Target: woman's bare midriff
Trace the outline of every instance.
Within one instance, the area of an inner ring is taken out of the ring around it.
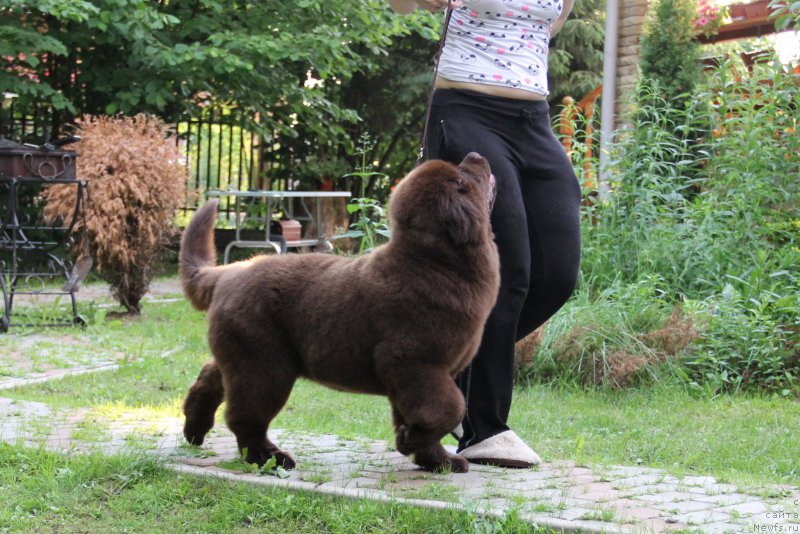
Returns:
[[[437,89],[458,89],[472,91],[488,95],[516,99],[538,101],[546,100],[546,96],[526,90],[483,84],[464,82],[457,82],[445,79],[438,75],[434,87]]]

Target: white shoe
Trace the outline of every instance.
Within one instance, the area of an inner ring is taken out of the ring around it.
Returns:
[[[457,453],[473,463],[491,465],[503,467],[528,468],[541,463],[540,457],[511,430],[508,430],[465,448]]]

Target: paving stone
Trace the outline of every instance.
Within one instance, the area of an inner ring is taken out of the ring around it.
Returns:
[[[731,514],[715,510],[703,510],[699,511],[679,514],[670,517],[681,523],[692,525],[702,525],[706,523],[721,522],[731,522]]]
[[[673,491],[659,493],[640,495],[637,497],[638,499],[660,503],[675,503],[688,500],[694,500],[695,495],[690,493]]]
[[[737,491],[738,487],[731,484],[718,483],[714,484],[706,485],[705,488],[706,492],[710,494],[724,494],[733,493]]]
[[[187,458],[181,459],[182,462],[191,465],[201,467],[206,467],[214,465],[220,461],[218,457],[214,456],[214,457],[209,456],[207,457],[203,457]]]
[[[675,514],[680,514],[705,510],[710,510],[714,509],[714,505],[708,502],[694,501],[682,501],[678,502],[667,502],[655,504],[652,507]]]
[[[612,483],[608,482],[599,482],[595,481],[587,484],[579,484],[574,488],[577,494],[578,493],[601,492],[612,491],[616,492],[617,491]],[[585,489],[587,491],[581,491]]]
[[[665,513],[661,510],[654,508],[639,507],[635,508],[627,508],[617,511],[617,517],[626,522],[639,522],[646,519],[651,519],[661,517]]]
[[[740,524],[725,522],[716,522],[714,523],[707,523],[702,525],[702,532],[705,534],[737,534],[746,532],[750,533],[755,532],[751,527],[747,527]]]
[[[614,486],[618,488],[641,487],[651,485],[657,485],[663,483],[663,476],[656,474],[646,474],[633,477],[620,478],[614,481]]]
[[[590,508],[575,507],[565,510],[561,511],[559,515],[560,518],[570,521],[578,520],[580,519],[589,517],[592,513],[597,511]]]
[[[737,493],[730,493],[728,494],[719,494],[715,495],[701,494],[696,495],[693,500],[712,503],[719,506],[723,506],[737,504],[750,500],[753,496]]]
[[[674,520],[669,522],[661,518],[652,518],[650,519],[644,519],[637,524],[636,523],[637,532],[650,532],[657,533],[668,532],[672,530],[679,530],[690,529],[689,525],[683,523],[675,522]]]
[[[471,464],[471,471],[488,473],[492,473],[506,481],[527,482],[537,480],[547,480],[562,477],[561,472],[557,472],[552,469],[543,469],[539,470],[533,469],[514,470],[506,473],[498,472],[498,468],[495,467],[475,465]]]
[[[373,478],[363,477],[358,477],[343,481],[343,486],[350,488],[368,488],[375,489],[378,485],[378,481]]]
[[[594,492],[583,494],[577,493],[573,494],[573,498],[585,500],[593,502],[604,502],[617,499],[619,498],[619,492],[613,491],[601,492]]]
[[[757,501],[751,501],[738,504],[717,508],[717,510],[727,512],[736,515],[737,513],[739,517],[746,517],[767,512],[770,509],[763,502]]]
[[[623,526],[616,523],[593,520],[585,520],[577,519],[572,522],[576,525],[580,532],[598,532],[602,533],[621,532],[625,532],[629,530]]]
[[[524,493],[525,497],[529,500],[552,502],[557,502],[561,499],[569,497],[560,491],[551,489],[543,489],[541,490],[525,491]]]
[[[608,468],[607,467],[606,472],[612,474],[616,474],[628,476],[636,476],[646,474],[651,474],[658,473],[658,471],[654,469],[641,467],[629,466],[612,466]]]
[[[650,485],[627,487],[618,490],[621,497],[634,498],[644,495],[673,492],[686,493],[679,485],[671,484],[656,484],[654,485]]]
[[[712,485],[717,484],[717,480],[713,477],[707,476],[686,476],[681,479],[682,483],[688,486],[703,487]]]

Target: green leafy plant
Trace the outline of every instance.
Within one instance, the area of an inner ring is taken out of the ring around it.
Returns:
[[[374,177],[387,178],[386,174],[370,170],[373,166],[366,160],[373,144],[369,134],[363,133],[359,139],[359,144],[356,150],[356,155],[360,158],[356,172],[346,174],[344,177],[354,177],[360,181],[360,194],[348,204],[347,210],[353,220],[348,231],[334,236],[335,239],[350,238],[358,240],[357,253],[363,253],[372,250],[381,242],[381,238],[386,239],[390,237],[386,212],[380,201],[366,196],[366,185],[368,180]]]
[[[792,28],[796,29],[800,27],[800,1],[782,0],[770,0],[769,7],[772,11],[769,17],[774,20],[775,28],[780,31]]]

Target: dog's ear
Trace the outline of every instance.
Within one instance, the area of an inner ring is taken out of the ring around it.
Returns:
[[[458,178],[445,180],[442,187],[443,191],[439,198],[439,207],[438,223],[442,225],[442,229],[455,245],[462,245],[481,242],[485,237],[486,228],[488,224],[488,212],[482,202],[482,194],[478,189],[475,182],[465,177],[460,172]]]

